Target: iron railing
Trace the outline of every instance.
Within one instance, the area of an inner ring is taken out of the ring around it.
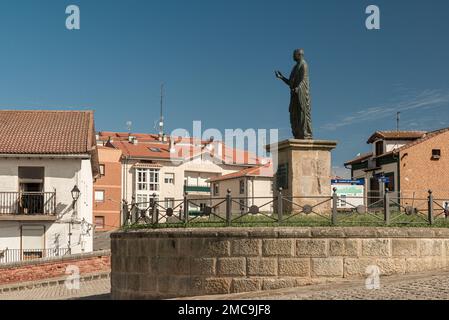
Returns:
[[[0,192],[0,215],[56,215],[56,192]]]
[[[64,249],[60,248],[56,249],[57,248],[51,249],[10,249],[6,248],[6,249],[0,251],[0,264],[12,263],[17,262],[33,260],[37,260],[50,257],[55,257],[67,255],[70,253],[70,250],[65,248]]]
[[[380,225],[423,224],[432,225],[440,221],[449,221],[449,203],[444,208],[441,204],[444,200],[434,198],[432,192],[428,192],[428,198],[410,198],[400,197],[397,193],[386,191],[381,195],[370,195],[362,197],[350,196],[339,196],[335,191],[329,196],[287,197],[279,190],[274,197],[233,197],[228,189],[226,197],[196,198],[190,198],[186,192],[183,199],[171,201],[172,207],[166,207],[165,202],[154,197],[150,202],[129,204],[124,201],[122,210],[124,217],[125,225],[143,224],[152,227],[177,225],[218,224],[229,226],[236,224],[253,224],[266,223],[312,225]]]

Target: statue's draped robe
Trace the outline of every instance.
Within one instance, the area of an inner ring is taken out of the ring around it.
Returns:
[[[297,139],[312,139],[311,109],[311,104],[309,83],[308,68],[307,63],[303,60],[295,66],[292,71],[289,80],[291,91],[291,97],[289,110],[293,136]],[[294,92],[296,88],[298,88],[298,93]]]

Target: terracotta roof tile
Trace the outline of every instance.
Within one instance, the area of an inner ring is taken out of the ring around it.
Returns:
[[[261,166],[252,167],[250,168],[246,168],[236,172],[225,175],[220,176],[211,178],[210,177],[209,182],[214,182],[232,179],[244,177],[253,177],[251,176],[258,177],[273,177],[273,168],[271,163]]]
[[[360,155],[344,163],[346,164],[343,165],[349,165],[361,162],[373,156],[373,154],[372,152],[368,152]]]
[[[94,135],[94,120],[92,111],[32,111],[0,110],[0,154],[83,154],[90,153],[95,146]]]
[[[376,140],[378,139],[391,140],[413,140],[418,139],[422,137],[426,134],[426,131],[377,131],[368,139],[367,144],[372,143]]]

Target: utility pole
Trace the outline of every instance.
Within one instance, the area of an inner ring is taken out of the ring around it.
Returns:
[[[162,141],[164,134],[164,125],[163,108],[164,90],[164,85],[162,82],[161,86],[160,105],[160,112],[159,131],[159,136]]]
[[[396,120],[397,124],[397,132],[399,132],[400,126],[400,112],[397,112],[397,116]]]

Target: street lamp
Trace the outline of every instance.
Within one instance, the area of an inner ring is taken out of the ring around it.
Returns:
[[[80,191],[76,184],[71,191],[72,198],[73,200],[73,205],[72,203],[73,209],[75,209],[75,204],[79,198],[81,192]]]

